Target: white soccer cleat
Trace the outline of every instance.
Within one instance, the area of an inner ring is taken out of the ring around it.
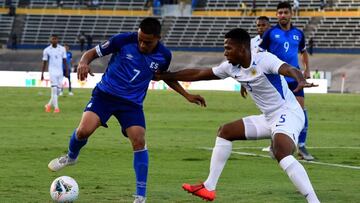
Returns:
[[[270,147],[271,149],[271,146],[267,146],[269,147],[262,148],[262,151],[266,152],[270,152],[271,151]]]
[[[68,94],[69,96],[73,96],[75,94],[73,92],[69,92]]]
[[[65,167],[69,165],[73,165],[76,164],[77,160],[78,159],[72,159],[67,155],[63,155],[63,156],[56,158],[49,162],[48,167],[51,171],[55,172],[60,170]]]
[[[146,202],[146,198],[142,196],[136,195],[134,195],[135,199],[133,203],[145,203]]]

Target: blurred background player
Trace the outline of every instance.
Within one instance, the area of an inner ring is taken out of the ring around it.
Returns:
[[[271,27],[269,18],[265,16],[261,16],[256,19],[256,26],[258,35],[257,35],[251,39],[251,51],[256,52],[254,53],[259,52],[259,46],[262,41],[262,37],[265,32],[266,31]]]
[[[292,182],[309,203],[319,203],[319,201],[308,176],[303,166],[292,155],[296,147],[298,137],[304,125],[305,119],[302,109],[294,95],[288,87],[283,75],[294,78],[298,83],[295,92],[305,87],[312,87],[314,84],[307,83],[300,71],[280,60],[273,54],[266,52],[252,53],[250,46],[250,36],[245,30],[237,28],[230,31],[225,35],[224,47],[225,49],[224,54],[227,60],[219,65],[211,69],[187,69],[177,72],[159,75],[159,79],[186,81],[190,81],[224,79],[231,77],[246,87],[255,103],[262,113],[261,115],[248,116],[244,118],[224,124],[219,128],[215,146],[213,149],[210,166],[210,172],[206,181],[202,184],[191,185],[187,183],[183,184],[183,189],[206,200],[211,201],[215,199],[216,195],[215,189],[219,178],[226,163],[232,152],[232,142],[236,140],[272,139],[272,146],[274,155],[280,166],[287,174]]]
[[[65,68],[66,75],[68,71],[68,67],[66,61],[66,51],[64,47],[58,44],[58,36],[54,34],[50,36],[50,45],[43,50],[43,64],[41,72],[41,80],[44,80],[44,71],[48,68],[50,78],[51,88],[51,97],[49,101],[45,106],[45,112],[51,112],[51,107],[54,107],[54,113],[59,113],[60,111],[58,103],[58,96],[61,91],[62,87],[63,75],[63,64]]]
[[[113,114],[120,123],[123,135],[129,138],[132,145],[134,158],[133,165],[136,178],[136,193],[134,203],[144,203],[146,195],[148,168],[149,159],[145,141],[145,131],[146,127],[143,109],[143,102],[145,98],[149,84],[154,76],[155,72],[160,72],[167,71],[171,61],[172,55],[169,49],[159,42],[160,38],[161,28],[160,22],[155,18],[146,18],[141,21],[138,32],[127,33],[115,35],[107,41],[85,52],[80,60],[77,72],[79,80],[86,80],[88,73],[92,74],[89,65],[94,59],[108,55],[113,54],[108,64],[108,66],[101,80],[93,90],[92,97],[85,109],[78,127],[74,131],[69,143],[68,154],[52,160],[48,165],[49,169],[53,171],[57,171],[65,167],[76,163],[81,148],[86,144],[88,139],[98,127],[102,126],[107,127],[106,123]],[[192,95],[186,92],[178,82],[174,81],[165,81],[171,88],[183,96],[190,102],[205,106],[205,101],[200,95]]]
[[[67,70],[69,71],[66,71],[65,64],[63,66],[63,72],[64,76],[68,79],[68,84],[69,96],[73,96],[74,95],[72,91],[71,82],[71,69],[73,65],[73,63],[72,52],[70,52],[70,48],[68,44],[64,44],[64,45],[66,52],[66,63],[68,68]],[[60,94],[60,96],[63,95],[63,89],[62,87]]]
[[[277,6],[277,12],[278,24],[270,29],[264,33],[262,43],[260,44],[260,48],[267,51],[272,53],[282,60],[286,62],[296,68],[300,69],[298,58],[299,51],[301,56],[300,56],[303,66],[304,70],[303,74],[306,79],[310,77],[309,59],[305,44],[305,37],[303,32],[299,29],[292,25],[291,21],[292,15],[292,10],[291,6],[289,2],[280,2]],[[294,93],[297,99],[304,111],[305,117],[305,124],[304,128],[300,134],[299,139],[298,148],[298,152],[301,158],[309,161],[315,159],[307,150],[305,146],[307,136],[308,122],[307,111],[306,113],[304,98],[304,90],[299,91]],[[297,87],[297,81],[290,77],[285,77],[290,89],[293,90]]]

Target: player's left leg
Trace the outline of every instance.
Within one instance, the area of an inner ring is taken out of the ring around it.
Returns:
[[[282,133],[275,133],[273,140],[273,151],[274,155],[282,169],[287,173],[289,177],[292,182],[296,187],[301,194],[305,196],[305,197],[309,203],[320,203],[313,188],[309,178],[304,168],[292,155],[295,149],[295,136],[293,140],[290,136]]]
[[[69,94],[68,92],[69,96],[73,96],[74,95],[72,91],[71,80],[71,76],[70,78],[71,74],[70,71],[67,77],[68,81],[68,83],[69,87],[68,85]]]
[[[303,92],[302,95],[296,95],[296,99],[303,109],[305,118],[305,123],[304,127],[300,133],[299,137],[298,146],[298,151],[300,156],[304,159],[308,161],[314,160],[314,157],[307,151],[306,147],[306,143],[308,126],[308,120],[307,111],[305,107],[305,102]]]
[[[133,165],[136,177],[136,192],[135,199],[134,203],[140,203],[145,202],[147,182],[148,168],[149,161],[148,150],[146,149],[145,142],[145,130],[146,129],[141,126],[131,126],[126,129],[126,133],[132,145],[134,154]]]
[[[231,154],[232,148],[232,141],[239,140],[256,139],[260,139],[269,138],[271,133],[270,129],[267,124],[263,115],[256,116],[249,116],[239,120],[225,124],[219,128],[218,133],[211,157],[210,167],[210,171],[208,177],[204,183],[199,185],[191,185],[187,183],[183,184],[183,189],[189,192],[206,200],[211,201],[215,199],[216,193],[215,191],[217,183],[224,167],[227,161]]]
[[[149,157],[147,148],[146,147],[145,136],[145,132],[146,126],[144,113],[142,107],[134,104],[130,104],[127,102],[119,106],[114,114],[120,124],[122,128],[122,132],[124,136],[128,137],[131,142],[133,150],[134,156],[133,162],[133,166],[136,178],[136,190],[134,203],[144,203],[146,199],[147,178],[148,172]]]

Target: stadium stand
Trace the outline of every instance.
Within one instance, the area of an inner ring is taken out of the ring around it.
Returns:
[[[102,0],[96,1],[95,5],[91,3],[93,1],[66,0],[59,4],[54,0],[30,0],[26,6],[26,7],[31,8],[56,8],[58,7],[76,9],[83,9],[90,8],[103,9],[118,10],[116,9],[133,10],[143,10],[144,8],[145,1],[143,0],[130,0],[126,1],[122,0],[114,0],[110,1]]]
[[[241,3],[244,2],[248,9],[251,9],[253,1],[251,0],[245,0],[241,1],[237,0],[207,0],[206,9],[209,10],[222,10],[226,9],[237,10],[241,7]],[[278,3],[278,1],[268,0],[256,0],[256,8],[258,9],[269,10],[275,10]],[[321,0],[301,0],[301,9],[317,9],[319,8],[321,4]]]
[[[58,34],[63,41],[73,46],[78,44],[77,36],[83,31],[87,35],[92,35],[94,39],[95,44],[100,42],[117,33],[127,32],[136,30],[141,17],[113,16],[72,16],[50,15],[27,15],[26,17],[21,43],[29,45],[43,45],[48,43],[48,37],[52,34]],[[207,47],[205,48],[215,47],[222,48],[223,42],[223,35],[228,29],[238,27],[244,27],[254,36],[256,31],[254,22],[256,18],[244,16],[242,17],[162,17],[164,27],[163,34],[163,42],[170,47]],[[297,26],[304,28],[309,23],[310,17],[297,17],[295,20]],[[275,22],[276,19],[271,20]]]
[[[7,44],[9,38],[11,34],[13,24],[14,20],[14,17],[6,15],[0,15],[0,23],[1,27],[0,32],[0,45],[3,44]]]
[[[313,37],[313,38],[316,43],[316,48],[325,48],[338,49],[345,48],[349,49],[354,48],[360,48],[360,24],[359,26],[360,17],[325,17],[327,18],[322,18],[315,28],[315,30],[311,33],[309,37]]]
[[[75,16],[53,15],[26,15],[26,23],[24,27],[23,34],[21,41],[22,44],[37,45],[43,45],[48,43],[49,37],[52,34],[58,34],[63,41],[73,46],[78,44],[77,36],[82,32],[93,37],[94,45],[106,39],[115,34],[122,32],[135,31],[142,18],[140,17],[112,16]]]
[[[256,17],[243,16],[241,17],[168,17],[164,19],[164,25],[169,28],[165,33],[163,42],[167,45],[171,47],[202,47],[206,48],[217,47],[221,49],[223,45],[223,36],[228,30],[232,28],[241,27],[247,29],[252,36],[256,35],[255,21]],[[308,23],[311,17],[297,17],[293,19],[297,26],[303,29]],[[271,18],[272,23],[276,21],[275,18]]]

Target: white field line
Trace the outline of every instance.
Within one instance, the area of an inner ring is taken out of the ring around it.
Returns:
[[[306,146],[307,149],[347,149],[360,150],[360,147],[329,147],[331,146],[327,147],[314,147],[316,146],[312,147]],[[245,146],[243,147],[234,147],[231,149],[261,149],[265,147],[249,146]]]
[[[354,166],[341,164],[325,163],[327,162],[311,161],[299,160],[300,162],[312,164],[322,165],[334,167],[347,168],[351,169],[360,170],[360,166]],[[267,158],[272,158],[268,155],[265,155],[253,153],[244,152],[232,151],[233,154],[236,154],[246,156],[251,156]],[[213,148],[206,147],[202,147],[199,149],[204,149],[210,151],[212,151]]]

